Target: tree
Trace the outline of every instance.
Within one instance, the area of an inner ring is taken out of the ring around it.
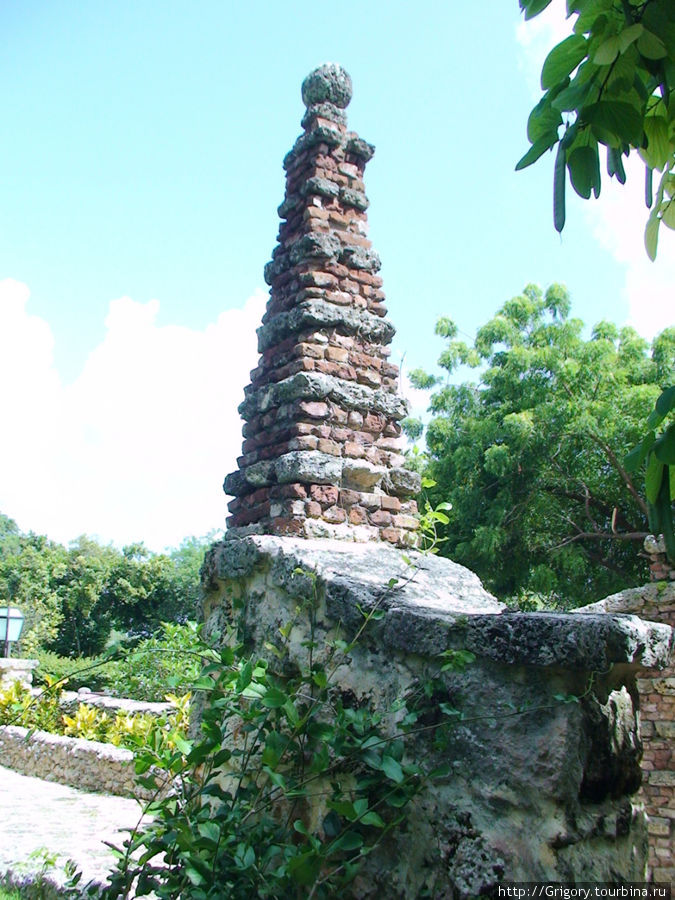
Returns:
[[[114,548],[102,546],[95,541],[83,535],[72,543],[66,555],[65,565],[58,581],[57,593],[60,601],[62,620],[56,636],[47,646],[51,650],[63,656],[79,657],[96,655],[103,650],[110,635],[114,619],[114,611],[106,601],[104,594],[114,565],[119,554]]]
[[[42,645],[55,637],[62,619],[56,581],[65,568],[65,552],[63,547],[33,533],[23,535],[14,521],[0,513],[0,604],[15,605],[21,610],[25,617],[23,630],[17,651],[29,657]]]
[[[545,93],[528,118],[527,135],[532,146],[515,167],[526,168],[557,145],[554,173],[554,225],[560,233],[565,225],[565,190],[567,174],[575,191],[586,199],[599,196],[601,187],[599,146],[605,146],[607,175],[625,184],[624,158],[637,151],[646,166],[646,205],[651,209],[645,232],[645,246],[652,261],[656,256],[660,224],[675,229],[675,3],[671,0],[567,0],[568,15],[576,15],[572,34],[551,50],[542,67],[541,85]],[[518,0],[527,20],[550,5],[552,0]],[[652,188],[653,172],[661,173],[655,196]]]
[[[545,294],[532,285],[507,303],[479,330],[472,347],[456,339],[457,329],[450,319],[440,319],[435,330],[449,342],[438,362],[449,374],[459,365],[482,366],[481,383],[449,384],[418,370],[410,376],[416,387],[435,387],[430,406],[433,417],[427,429],[428,473],[437,483],[430,499],[452,501],[448,538],[443,553],[473,569],[498,596],[546,595],[553,604],[578,605],[646,579],[646,567],[637,552],[647,532],[647,506],[634,479],[623,464],[623,455],[641,438],[645,420],[665,384],[672,380],[675,357],[675,328],[667,329],[650,345],[631,328],[600,322],[588,341],[582,337],[583,322],[569,317],[570,303],[566,289],[554,284]]]

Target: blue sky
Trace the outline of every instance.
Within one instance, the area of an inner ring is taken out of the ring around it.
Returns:
[[[468,335],[528,282],[568,284],[575,313],[590,324],[602,318],[633,322],[646,337],[672,322],[673,241],[664,239],[654,266],[642,250],[641,172],[630,173],[636,191],[610,192],[595,204],[570,199],[562,241],[552,227],[552,157],[519,174],[513,167],[527,147],[524,124],[538,96],[537,77],[545,52],[566,33],[559,13],[522,25],[515,0],[485,0],[481,5],[387,2],[339,4],[153,0],[25,0],[0,6],[5,136],[0,149],[0,373],[4,385],[7,435],[0,453],[0,509],[21,525],[66,541],[85,531],[119,544],[142,539],[156,549],[223,525],[222,477],[233,467],[241,439],[236,407],[256,359],[254,331],[265,304],[262,269],[274,246],[284,182],[281,161],[300,131],[302,78],[325,60],[342,63],[354,79],[349,125],[378,148],[366,174],[371,239],[380,254],[391,319],[398,330],[393,354],[409,368],[432,365],[442,346],[432,332],[437,317],[449,314]]]

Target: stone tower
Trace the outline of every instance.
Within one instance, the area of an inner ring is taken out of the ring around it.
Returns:
[[[282,222],[272,258],[264,270],[271,293],[258,335],[260,358],[239,410],[245,421],[243,447],[237,471],[225,477],[224,491],[235,498],[229,505],[228,532],[234,536],[252,533],[385,541],[398,547],[416,544],[418,476],[404,467],[399,445],[400,421],[407,413],[405,401],[397,394],[398,368],[387,361],[394,329],[386,318],[379,259],[367,237],[367,200],[362,176],[375,148],[347,129],[345,110],[352,96],[351,78],[343,68],[329,63],[313,71],[302,84],[302,98],[307,109],[302,120],[304,131],[285,158],[286,196],[278,211]]]

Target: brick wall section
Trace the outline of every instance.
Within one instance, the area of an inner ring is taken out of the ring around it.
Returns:
[[[654,881],[675,883],[675,760],[673,756],[673,741],[675,737],[675,659],[666,669],[644,669],[639,672],[637,683],[640,700],[640,721],[643,746],[643,779],[640,793],[649,817],[649,865]],[[663,623],[675,628],[675,569],[669,564],[664,551],[663,540],[649,536],[645,541],[645,551],[650,560],[652,583],[644,587],[626,590],[586,607],[581,608],[577,612],[596,612],[601,610],[608,613],[635,614],[646,620]]]
[[[264,271],[271,293],[258,335],[260,358],[239,410],[244,420],[242,454],[237,461],[239,469],[225,479],[224,490],[235,498],[229,503],[228,534],[265,533],[384,541],[399,546],[416,545],[418,476],[404,468],[399,441],[406,405],[397,392],[399,369],[390,363],[388,346],[395,331],[386,318],[379,259],[368,240],[364,170],[375,149],[347,128],[345,109],[351,97],[351,79],[341,67],[327,64],[312,72],[303,83],[304,131],[284,160],[286,186],[277,245]]]
[[[675,759],[673,755],[673,743],[675,739],[675,659],[667,668],[658,672],[644,670],[638,680],[641,711],[641,724],[644,748],[642,768],[644,773],[642,792],[649,817],[650,851],[650,866],[655,881],[675,883]],[[644,544],[649,557],[651,575],[657,586],[656,602],[646,602],[639,614],[644,619],[665,623],[675,627],[675,593],[671,587],[675,578],[675,568],[668,562],[662,541],[649,537]]]

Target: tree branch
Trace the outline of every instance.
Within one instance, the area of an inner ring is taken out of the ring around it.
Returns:
[[[610,446],[597,435],[589,432],[591,438],[605,453],[607,457],[624,482],[629,492],[636,502],[646,518],[648,518],[648,514],[647,505],[636,489],[629,474],[621,464],[618,458]]]

